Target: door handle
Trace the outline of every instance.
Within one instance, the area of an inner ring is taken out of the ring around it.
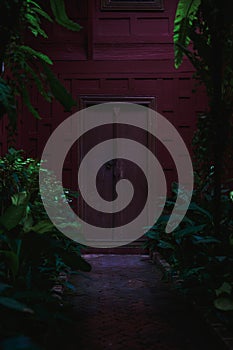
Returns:
[[[108,161],[105,165],[106,169],[111,169],[112,168],[114,164],[114,160],[112,160]]]

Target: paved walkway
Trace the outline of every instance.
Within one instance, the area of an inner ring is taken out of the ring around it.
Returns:
[[[93,350],[117,349],[122,350],[130,349],[135,350],[143,349],[150,350],[215,350],[222,350],[214,342],[195,318],[192,313],[177,295],[170,289],[169,284],[161,280],[162,275],[159,269],[149,261],[149,257],[136,255],[90,255],[85,257],[92,264],[93,269],[88,278],[75,277],[73,283],[77,285],[77,292],[73,299],[73,310],[76,316],[74,339],[71,339],[66,349]]]

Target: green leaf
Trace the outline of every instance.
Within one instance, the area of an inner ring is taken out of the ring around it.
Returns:
[[[32,314],[34,313],[32,309],[29,308],[24,304],[12,298],[4,297],[0,297],[0,305],[13,310],[28,313]]]
[[[12,273],[13,277],[15,278],[16,274],[17,276],[19,265],[19,261],[18,257],[14,252],[10,251],[8,251],[0,250],[0,256],[6,264]]]
[[[31,13],[29,13],[25,14],[25,17],[30,25],[29,24],[29,29],[30,29],[33,35],[37,37],[39,33],[42,37],[46,38],[48,37],[44,30],[40,27],[40,21],[37,15],[35,14],[31,11]]]
[[[218,309],[222,311],[233,311],[233,300],[231,298],[227,297],[220,297],[214,300],[214,306]]]
[[[28,109],[35,118],[40,120],[41,118],[39,114],[36,109],[32,106],[28,92],[26,88],[27,87],[22,87],[21,92],[23,100],[23,101],[27,107]]]
[[[194,202],[193,202],[191,203],[190,204],[188,210],[194,211],[198,213],[199,211],[199,213],[204,215],[208,217],[212,223],[213,219],[213,218],[211,214],[211,213],[201,207]]]
[[[0,119],[5,115],[3,114],[7,113],[10,123],[11,126],[13,130],[16,128],[17,115],[16,110],[16,104],[13,93],[11,88],[4,79],[0,78]]]
[[[220,243],[222,242],[214,237],[210,236],[202,236],[194,235],[193,237],[195,241],[195,244],[205,244],[216,243]]]
[[[229,237],[229,241],[230,245],[233,245],[233,235],[232,233]]]
[[[45,64],[43,64],[44,72],[47,78],[49,86],[53,95],[64,107],[66,111],[70,111],[72,107],[76,105],[76,103],[73,99],[71,95],[69,94],[65,88],[56,77],[49,67]]]
[[[230,283],[226,282],[222,282],[224,283],[217,289],[215,289],[216,295],[216,296],[220,296],[222,294],[228,294],[230,295],[232,291],[232,287]]]
[[[174,40],[175,62],[175,67],[177,68],[181,65],[183,57],[183,51],[182,47],[186,49],[190,43],[190,39],[189,35],[191,26],[194,20],[197,16],[198,10],[202,0],[179,0],[176,13],[174,24],[174,34],[173,38]]]
[[[33,11],[37,13],[41,16],[48,20],[48,21],[53,22],[52,18],[47,14],[49,13],[47,13],[43,10],[40,8],[33,8]]]
[[[75,31],[80,31],[80,30],[82,27],[77,23],[76,23],[68,18],[65,8],[65,5],[64,0],[50,0],[50,2],[51,8],[55,18],[56,22],[61,25],[70,30]]]
[[[30,229],[36,233],[41,234],[43,234],[48,232],[52,232],[51,231],[54,227],[53,223],[51,221],[47,220],[43,220],[41,221],[34,226]]]
[[[15,194],[11,197],[12,203],[12,204],[16,206],[26,204],[28,201],[28,196],[27,192],[23,191],[24,192],[20,192]]]
[[[32,342],[32,340],[28,337],[22,335],[20,336],[12,337],[12,336],[5,339],[1,342],[1,349],[4,350],[41,350],[41,347],[40,347]]]
[[[4,106],[5,108],[9,102],[9,98],[10,98],[12,93],[11,90],[10,86],[8,85],[4,79],[0,78],[0,101]]]
[[[64,229],[64,228],[68,229],[69,228],[71,230],[80,230],[81,228],[81,224],[77,222],[63,222],[59,224],[58,227],[60,229]],[[62,218],[61,218],[62,220],[64,219]]]
[[[64,286],[71,290],[71,291],[76,292],[77,290],[77,289],[72,283],[65,281],[64,284]]]
[[[191,235],[195,233],[200,232],[203,230],[206,225],[200,225],[196,226],[191,226],[181,230],[177,231],[176,230],[173,234],[175,238],[175,239],[179,239],[182,238],[187,235]]]
[[[30,209],[28,205],[27,208],[27,212],[25,217],[23,221],[23,231],[26,232],[30,232],[31,228],[33,225],[34,221],[29,209]]]
[[[204,270],[206,268],[202,267],[195,267],[197,268],[186,269],[183,274],[184,277],[186,278],[194,275],[198,275],[199,272]]]
[[[161,240],[160,240],[157,246],[163,249],[170,249],[174,250],[175,249],[174,245],[171,244],[171,243]]]
[[[9,231],[17,226],[24,216],[26,211],[26,205],[25,205],[22,204],[17,206],[13,205],[7,208],[6,210],[0,218],[0,224],[2,225]]]
[[[0,293],[2,293],[6,290],[10,288],[12,288],[12,286],[4,283],[0,283]]]
[[[160,232],[156,231],[149,231],[145,234],[146,236],[147,237],[151,239],[158,240],[159,240],[160,236]]]
[[[32,56],[35,58],[37,58],[46,63],[52,65],[53,63],[50,58],[46,55],[40,52],[35,50],[28,46],[22,45],[19,48],[19,50]]]
[[[31,75],[32,78],[37,87],[37,88],[40,93],[45,99],[46,101],[51,102],[51,96],[47,90],[46,90],[42,80],[42,74],[38,75],[37,74],[26,62],[25,65],[25,69],[29,75]]]

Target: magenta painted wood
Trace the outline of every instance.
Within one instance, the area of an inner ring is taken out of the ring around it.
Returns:
[[[68,0],[67,5],[67,10],[72,19],[78,21],[83,26],[83,30],[78,33],[72,32],[53,24],[47,24],[48,40],[35,41],[31,38],[27,38],[36,48],[49,55],[54,61],[54,70],[77,101],[80,101],[80,96],[86,96],[97,95],[101,97],[114,95],[120,98],[126,96],[150,96],[156,98],[156,109],[167,118],[180,132],[189,148],[195,127],[197,113],[203,112],[208,104],[202,87],[195,94],[191,91],[195,88],[195,83],[192,78],[193,68],[186,58],[179,71],[174,68],[173,39],[173,24],[177,1],[164,0],[164,11],[101,11],[101,0]],[[43,117],[41,121],[36,121],[24,107],[20,124],[19,135],[20,147],[26,149],[28,156],[39,157],[50,134],[70,113],[65,113],[58,102],[46,103],[33,88],[31,92],[33,101]],[[67,185],[75,189],[77,185],[74,169],[77,157],[74,152],[70,152],[65,163],[64,174],[64,180]],[[169,184],[176,179],[176,169],[170,158],[163,149],[158,148],[157,155],[161,160]],[[6,144],[5,121],[0,124],[0,151],[3,155],[7,148]]]

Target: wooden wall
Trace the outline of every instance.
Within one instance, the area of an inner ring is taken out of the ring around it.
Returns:
[[[79,33],[71,32],[54,24],[47,25],[48,40],[35,41],[35,48],[49,55],[54,61],[54,70],[77,101],[81,95],[154,96],[156,100],[157,110],[171,121],[180,133],[189,148],[195,127],[196,114],[205,110],[206,100],[203,89],[198,88],[198,93],[192,93],[196,83],[192,80],[193,70],[188,61],[184,60],[182,67],[178,70],[174,69],[173,41],[172,39],[174,18],[177,0],[164,0],[164,11],[100,11],[100,0],[67,0],[67,10],[70,17],[82,24],[83,28]],[[27,110],[23,108],[23,115],[19,129],[19,146],[27,150],[28,155],[39,157],[49,136],[59,123],[69,116],[57,102],[50,104],[44,102],[42,97],[32,88],[31,98],[44,118],[40,121],[36,121]],[[175,178],[175,169],[167,156],[162,154],[169,183]],[[4,125],[2,123],[0,146],[3,153],[6,149]],[[66,169],[72,178],[72,161],[67,161]],[[69,183],[74,185],[75,180],[71,178]]]

